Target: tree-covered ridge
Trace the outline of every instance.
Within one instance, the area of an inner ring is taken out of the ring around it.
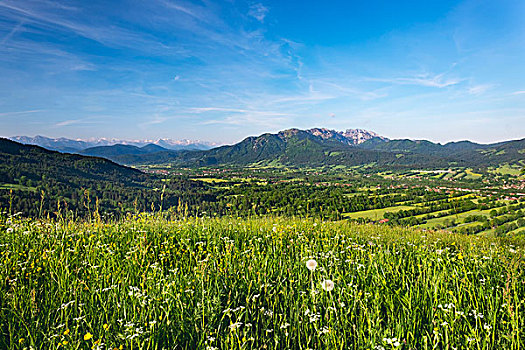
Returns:
[[[485,145],[468,141],[452,142],[443,145],[424,140],[390,140],[379,137],[375,137],[359,144],[352,144],[339,133],[316,133],[311,130],[288,129],[275,134],[267,133],[257,136],[251,136],[233,145],[227,145],[204,151],[176,151],[156,149],[148,150],[122,145],[109,146],[83,151],[87,154],[102,156],[121,164],[135,165],[142,164],[170,164],[183,167],[191,167],[225,165],[243,166],[252,164],[267,165],[279,165],[302,167],[328,166],[332,165],[353,166],[372,165],[377,167],[398,168],[441,168],[453,166],[487,167],[506,163],[524,166],[525,139]]]
[[[507,163],[525,166],[525,139],[509,141],[492,144],[479,144],[468,141],[452,142],[443,145],[424,140],[383,140],[378,138],[374,138],[364,142],[358,146],[365,149],[407,154],[422,154],[441,158],[445,158],[456,162],[460,165],[468,166],[483,167]]]
[[[48,150],[38,146],[25,145],[5,139],[0,139],[0,181],[10,183],[16,178],[24,177],[29,181],[39,181],[43,176],[57,182],[75,185],[79,181],[93,183],[108,181],[118,184],[129,184],[142,182],[147,178],[141,171],[119,165],[106,159],[93,157],[89,157],[72,154],[65,154]]]
[[[336,165],[355,166],[367,164],[375,164],[379,166],[400,167],[406,167],[423,164],[430,167],[437,166],[447,166],[450,161],[429,155],[421,154],[397,154],[390,152],[363,149],[332,139],[328,139],[297,129],[292,129],[273,134],[268,133],[257,137],[249,137],[236,144],[219,147],[205,151],[160,152],[150,154],[138,155],[128,154],[111,158],[116,161],[123,164],[151,164],[170,163],[177,166],[191,167],[202,166],[263,164],[267,163],[309,167],[313,166]]]
[[[66,154],[47,150],[38,146],[23,145],[6,139],[0,139],[0,200],[0,206],[3,210],[10,208],[14,211],[19,211],[28,216],[35,216],[55,212],[59,206],[65,210],[71,210],[77,214],[90,213],[99,209],[101,213],[116,214],[139,210],[150,210],[153,203],[157,209],[162,205],[161,197],[163,188],[166,195],[165,206],[173,206],[182,201],[191,205],[207,199],[206,186],[186,179],[168,182],[163,182],[154,175],[144,173],[138,170],[122,166],[106,159],[72,154]]]
[[[116,144],[117,145],[105,146],[99,146],[87,148],[78,153],[84,155],[102,157],[110,159],[121,155],[137,155],[153,153],[160,152],[166,152],[170,150],[154,144],[150,144],[140,147],[132,145]]]

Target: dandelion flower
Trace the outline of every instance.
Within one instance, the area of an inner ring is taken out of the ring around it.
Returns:
[[[103,326],[103,327],[106,332],[109,328],[109,326],[106,322]]]
[[[86,340],[86,341],[92,338],[93,336],[92,334],[88,332],[88,333],[84,335],[84,340]]]
[[[324,280],[321,284],[322,288],[326,291],[329,292],[333,290],[335,285],[333,281],[331,280]]]
[[[310,271],[314,271],[315,270],[317,266],[317,262],[315,260],[311,259],[307,261],[306,262],[306,266]]]

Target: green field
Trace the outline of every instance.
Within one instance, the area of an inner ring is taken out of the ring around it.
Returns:
[[[100,223],[97,217],[89,221],[42,221],[17,217],[0,219],[0,349],[361,349],[521,349],[525,341],[524,241],[376,226],[337,222],[276,218],[240,219],[190,219],[168,220],[156,214],[145,214],[108,224]],[[312,272],[305,266],[308,259],[317,261],[317,268]],[[334,281],[334,290],[326,290],[327,280]]]
[[[500,209],[501,207],[494,208],[485,210],[473,210],[456,214],[453,214],[437,218],[429,219],[426,223],[419,226],[419,227],[424,228],[433,228],[439,225],[443,225],[445,220],[454,220],[459,221],[470,215],[482,215],[486,217],[489,217],[491,211],[495,209]]]
[[[517,176],[520,175],[521,167],[517,166],[513,166],[506,164],[492,170],[493,173],[504,175],[508,174],[509,175],[513,175]]]
[[[0,190],[3,189],[12,190],[31,191],[33,192],[37,190],[36,189],[35,187],[30,187],[17,184],[1,183],[0,184]]]
[[[383,215],[388,212],[397,212],[401,210],[408,210],[416,208],[415,206],[399,205],[397,206],[389,207],[385,208],[368,210],[348,213],[342,214],[347,218],[354,219],[361,218],[374,220],[378,220],[383,219]]]

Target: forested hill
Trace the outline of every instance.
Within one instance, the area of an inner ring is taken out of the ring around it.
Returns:
[[[364,149],[396,153],[401,154],[421,154],[441,158],[445,158],[464,163],[470,166],[492,166],[506,163],[524,166],[525,156],[525,139],[508,141],[491,144],[479,144],[468,141],[452,142],[443,145],[424,140],[410,140],[406,139],[396,140],[385,140],[377,138],[373,138],[362,143],[358,146]]]
[[[331,139],[326,139],[312,134],[306,131],[295,129],[291,129],[274,134],[264,134],[258,137],[250,137],[232,146],[225,146],[213,149],[202,153],[201,157],[196,161],[206,164],[236,163],[241,164],[277,162],[283,164],[308,167],[312,166],[339,165],[354,166],[368,164],[373,164],[385,166],[412,166],[423,163],[438,163],[443,166],[448,163],[444,160],[417,154],[407,154],[399,157],[394,153],[363,149]]]
[[[42,179],[71,185],[80,184],[84,185],[92,183],[98,183],[109,181],[115,184],[129,185],[141,183],[146,179],[146,175],[135,169],[119,165],[107,159],[70,154],[66,154],[48,150],[38,146],[24,145],[16,142],[1,138],[0,143],[0,182],[7,183],[14,183],[22,179],[29,184],[36,183]]]
[[[137,170],[121,166],[111,161],[101,158],[89,157],[47,150],[38,146],[24,145],[5,139],[0,139],[0,209],[5,210],[9,209],[13,212],[19,212],[27,216],[38,216],[59,211],[59,207],[73,211],[79,214],[90,213],[99,208],[101,212],[117,212],[124,208],[133,208],[133,202],[137,201],[139,208],[147,208],[151,202],[153,194],[146,190],[147,175]]]
[[[78,154],[91,156],[102,157],[109,159],[123,155],[138,155],[151,153],[171,151],[163,147],[153,144],[149,144],[142,147],[139,147],[131,145],[115,144],[117,145],[105,146],[100,146],[88,148],[83,150]]]
[[[96,154],[109,158],[120,164],[134,165],[139,164],[171,164],[175,166],[188,167],[226,165],[241,166],[257,164],[262,165],[281,165],[301,167],[335,166],[339,165],[348,166],[374,165],[384,168],[440,168],[453,166],[484,167],[505,164],[513,164],[524,166],[525,139],[486,145],[465,141],[448,143],[443,145],[424,140],[390,140],[380,137],[374,137],[358,144],[353,144],[339,133],[324,129],[301,130],[297,129],[290,129],[273,134],[267,133],[254,137],[248,137],[236,144],[218,147],[210,150],[200,151],[162,151],[152,150],[148,152],[138,149],[119,148],[119,152],[115,152],[115,147],[101,147]]]
[[[251,164],[270,165],[283,165],[303,167],[311,167],[333,165],[357,166],[367,164],[374,164],[387,167],[409,167],[425,165],[430,166],[448,166],[450,161],[441,157],[421,154],[398,154],[391,152],[364,149],[332,139],[315,135],[307,131],[291,129],[274,134],[267,133],[257,137],[249,137],[234,145],[223,146],[204,151],[159,152],[147,154],[135,155],[130,154],[112,157],[116,162],[123,164],[149,164],[170,163],[177,166],[191,167],[198,166],[233,165],[243,166]]]
[[[47,150],[38,146],[26,145],[0,138],[0,210],[6,210],[12,206],[12,211],[19,211],[28,216],[57,212],[59,201],[62,209],[67,209],[81,215],[92,213],[98,205],[100,212],[118,215],[131,211],[146,211],[154,208],[159,209],[162,204],[175,207],[180,203],[200,203],[210,199],[205,186],[190,180],[175,177],[166,182],[152,174],[146,174],[134,169],[122,166],[103,158],[90,157]]]

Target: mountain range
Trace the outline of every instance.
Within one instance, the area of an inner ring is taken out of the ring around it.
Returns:
[[[290,129],[273,134],[268,133],[257,136],[248,137],[236,144],[217,147],[209,149],[170,149],[154,143],[143,145],[119,144],[95,146],[75,151],[80,154],[106,158],[123,165],[155,164],[168,164],[187,167],[201,166],[234,165],[242,166],[251,165],[281,165],[303,167],[334,166],[340,165],[349,166],[373,165],[381,167],[400,167],[404,168],[415,167],[439,168],[455,166],[484,167],[506,164],[525,166],[525,139],[491,144],[480,144],[468,141],[454,142],[443,144],[422,140],[391,140],[370,131],[359,129],[351,129],[344,131],[339,131],[322,128],[316,128],[308,130]],[[62,139],[64,147],[67,139]]]
[[[167,150],[180,150],[184,149],[191,150],[207,150],[217,145],[215,143],[197,140],[176,140],[168,139],[146,140],[124,140],[116,139],[96,138],[84,140],[83,139],[51,138],[38,135],[34,137],[22,136],[13,136],[8,139],[24,144],[35,145],[51,150],[70,153],[78,153],[88,148],[97,147],[117,145],[126,145],[139,147],[143,147],[147,145],[154,145],[159,146]]]

